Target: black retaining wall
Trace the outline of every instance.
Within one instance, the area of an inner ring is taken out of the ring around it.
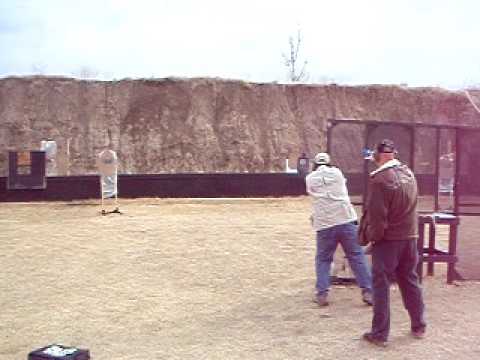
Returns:
[[[219,174],[167,174],[145,175],[118,175],[118,182],[119,197],[124,198],[153,197],[169,197],[173,198],[188,197],[269,197],[294,196],[305,195],[304,179],[296,174],[272,173],[261,174],[245,173]],[[100,198],[99,176],[48,177],[46,190],[6,190],[7,177],[0,177],[0,201],[6,202],[47,201],[66,201],[96,198]]]
[[[212,174],[164,174],[118,175],[118,186],[120,198],[156,197],[167,198],[206,197],[274,197],[306,195],[304,179],[296,174],[276,173],[216,173]],[[0,177],[0,202],[56,201],[65,201],[100,198],[99,176],[90,175],[86,176],[48,177],[46,190],[6,190],[7,177]],[[358,195],[363,193],[364,187],[364,174],[346,174],[348,187],[350,195]],[[418,181],[421,194],[433,194],[433,176],[418,175]]]

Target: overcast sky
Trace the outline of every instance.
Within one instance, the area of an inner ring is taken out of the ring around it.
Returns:
[[[407,84],[411,86],[440,86],[448,88],[458,88],[480,84],[480,0],[289,0],[81,0],[0,0],[0,76],[33,74],[66,75],[79,74],[83,67],[98,73],[98,78],[113,79],[147,77],[217,77],[258,82],[287,81],[287,71],[281,54],[289,52],[289,37],[301,32],[303,41],[300,51],[300,61],[308,60],[309,82],[322,83],[329,81],[341,84]]]

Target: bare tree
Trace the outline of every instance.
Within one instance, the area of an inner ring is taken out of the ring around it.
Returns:
[[[284,59],[284,63],[288,70],[288,79],[293,82],[297,82],[304,81],[308,80],[309,75],[306,71],[306,66],[308,62],[305,60],[301,66],[299,66],[299,54],[302,42],[302,37],[301,32],[302,31],[298,30],[296,39],[291,36],[289,38],[289,42],[290,50],[288,55],[284,53],[282,55]]]

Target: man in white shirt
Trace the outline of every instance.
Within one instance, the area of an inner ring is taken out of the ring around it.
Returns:
[[[346,180],[340,169],[331,165],[329,153],[318,153],[314,158],[315,165],[313,170],[306,178],[306,192],[311,196],[313,204],[312,225],[316,233],[316,240],[317,244],[315,261],[316,273],[316,290],[315,301],[320,306],[328,306],[328,293],[330,286],[330,271],[334,253],[339,242],[342,247],[354,274],[358,285],[362,290],[362,299],[367,305],[372,305],[372,291],[371,274],[362,248],[357,241],[357,215],[350,201],[346,184]]]

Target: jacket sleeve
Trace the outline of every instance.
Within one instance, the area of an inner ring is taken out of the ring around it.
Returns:
[[[308,174],[305,181],[306,183],[306,191],[308,195],[314,195],[312,191],[312,180],[311,176],[308,176]]]
[[[368,220],[367,234],[366,234],[369,241],[373,243],[381,241],[383,239],[386,227],[387,227],[387,214],[388,216],[387,200],[385,196],[385,191],[382,184],[375,181],[371,183],[370,190],[368,206],[368,212],[367,214]]]
[[[367,210],[365,209],[362,214],[358,228],[358,233],[357,231],[358,238],[358,242],[361,246],[365,246],[371,241],[368,239],[368,235],[366,230],[368,226],[367,214]]]

